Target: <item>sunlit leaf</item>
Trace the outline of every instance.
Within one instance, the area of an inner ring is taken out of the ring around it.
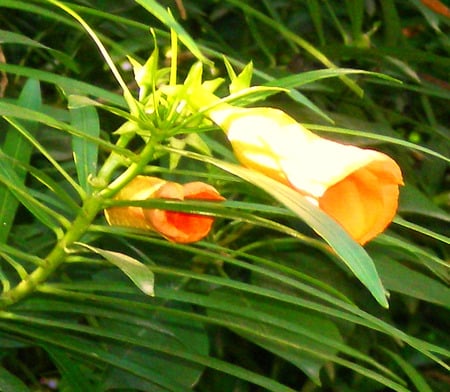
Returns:
[[[143,7],[150,13],[160,20],[164,24],[168,27],[176,32],[181,42],[201,61],[206,63],[211,64],[211,61],[206,58],[201,52],[195,42],[185,30],[175,19],[172,14],[164,9],[159,3],[154,0],[134,0]]]
[[[240,166],[221,161],[208,157],[204,157],[197,154],[179,150],[179,154],[210,163],[243,179],[260,187],[295,213],[316,231],[334,250],[341,259],[354,274],[369,290],[377,301],[384,307],[388,307],[385,288],[384,289],[373,262],[365,250],[358,244],[344,231],[340,225],[294,190],[264,175]]]
[[[77,171],[79,183],[87,193],[91,192],[91,186],[89,180],[96,175],[98,156],[98,144],[79,136],[72,136],[72,144],[74,161]],[[71,116],[71,125],[78,130],[97,139],[100,134],[100,126],[98,116],[95,107],[91,106],[85,106],[83,107],[75,108],[70,110]],[[70,96],[69,98],[69,105],[70,103]]]
[[[117,252],[102,249],[82,243],[77,243],[77,244],[86,248],[93,252],[98,254],[109,262],[117,267],[130,278],[133,282],[141,291],[150,296],[154,296],[154,274],[146,265],[127,255]]]
[[[0,71],[43,81],[56,85],[65,91],[67,95],[73,94],[86,95],[90,95],[101,98],[109,102],[123,107],[125,104],[124,98],[120,95],[101,88],[95,85],[73,79],[53,73],[37,69],[11,64],[5,64],[0,62]]]

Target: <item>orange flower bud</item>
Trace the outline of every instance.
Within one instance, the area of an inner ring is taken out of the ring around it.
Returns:
[[[128,206],[130,207],[112,207],[105,210],[105,216],[110,225],[130,227],[156,231],[171,241],[179,243],[189,243],[201,240],[208,234],[214,221],[214,217],[181,212]],[[174,182],[169,182],[155,177],[143,176],[137,176],[117,194],[116,199],[121,200],[146,200],[154,198],[160,198],[178,200],[184,200],[188,199],[197,200],[222,201],[224,199],[213,186],[200,182],[193,182],[182,185]]]
[[[271,108],[238,108],[219,101],[217,97],[203,89],[193,91],[191,106],[212,107],[204,113],[225,131],[237,158],[244,166],[258,171],[293,188],[306,197],[342,225],[356,241],[362,245],[386,229],[395,215],[398,204],[399,187],[403,182],[400,168],[394,160],[381,152],[338,143],[319,137],[308,130],[283,111]]]

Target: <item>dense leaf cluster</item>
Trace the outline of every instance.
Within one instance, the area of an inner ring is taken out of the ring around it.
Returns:
[[[449,321],[449,173],[450,131],[448,125],[450,50],[448,9],[444,1],[280,0],[175,0],[82,0],[64,3],[54,0],[0,0],[0,391],[184,391],[219,392],[244,391],[448,391]],[[264,86],[235,100],[235,104],[279,107],[322,136],[387,152],[401,165],[406,185],[402,188],[398,215],[388,230],[362,248],[304,200],[275,183],[238,166],[224,135],[201,115],[184,110],[170,88],[181,85],[196,62],[202,61],[206,80],[226,79],[216,92],[225,97],[240,81],[238,76],[247,63],[253,61],[253,85]],[[213,184],[228,201],[219,203],[156,200],[140,202],[140,206],[214,215],[217,222],[207,239],[194,244],[175,244],[150,232],[107,226],[102,210],[114,204],[113,196],[138,173],[183,183],[198,180]],[[150,79],[141,80],[135,70],[146,66]]]

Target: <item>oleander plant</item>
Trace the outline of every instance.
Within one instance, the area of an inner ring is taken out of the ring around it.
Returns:
[[[448,111],[450,96],[450,3],[442,0],[296,0],[72,0],[0,0],[0,392],[51,391],[247,392],[382,391],[448,392],[450,385],[450,264],[450,134]]]

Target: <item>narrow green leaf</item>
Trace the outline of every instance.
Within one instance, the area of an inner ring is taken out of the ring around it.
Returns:
[[[385,290],[379,277],[373,261],[364,249],[350,237],[348,233],[336,222],[317,207],[307,201],[304,197],[294,190],[262,174],[240,166],[186,151],[178,151],[179,154],[195,159],[210,163],[251,183],[257,185],[298,215],[302,219],[322,237],[335,251],[340,258],[360,281],[365,285],[379,304],[386,308],[388,307],[388,303]]]
[[[407,361],[397,354],[387,349],[382,348],[384,352],[393,360],[397,363],[397,364],[404,372],[409,378],[419,392],[434,392],[431,388],[420,373]]]
[[[292,87],[287,93],[294,101],[298,103],[307,108],[332,124],[334,122],[324,111],[315,104],[308,98],[298,90]],[[267,73],[255,68],[253,74],[261,79],[266,80],[270,83],[276,84],[275,80],[280,80]],[[239,65],[244,67],[244,64],[241,64],[235,60],[229,58],[226,59],[230,62],[233,60],[233,64]]]
[[[120,154],[131,158],[135,156],[130,151],[124,148],[121,148],[100,138],[88,135],[59,120],[44,113],[18,106],[18,105],[0,101],[0,116],[5,116],[18,118],[24,120],[33,120],[47,125],[51,127],[68,133],[72,135],[79,136],[98,144],[110,151],[115,151]],[[40,143],[34,142],[35,147]],[[74,182],[72,178],[70,182]],[[44,151],[40,152],[44,154]]]
[[[97,171],[98,151],[98,144],[79,136],[72,136],[72,142],[73,154],[79,182],[83,189],[89,194],[92,190],[89,180],[91,177],[95,176]],[[98,138],[100,134],[100,126],[97,112],[94,106],[85,106],[81,107],[70,109],[71,117],[71,125],[78,130],[85,134],[95,138]],[[71,97],[69,97],[69,106],[71,102]]]
[[[67,223],[66,219],[40,202],[31,195],[29,190],[24,186],[21,180],[17,176],[14,170],[4,161],[0,161],[0,185],[7,187],[17,200],[21,203],[39,220],[45,225],[50,228],[56,233],[58,230],[58,223]]]
[[[0,366],[0,391],[5,392],[30,392],[27,386],[17,377],[8,371],[4,368]]]
[[[0,29],[0,43],[9,43],[20,44],[41,48],[49,48],[44,45],[24,35],[9,31]]]
[[[45,262],[45,260],[39,257],[13,247],[6,244],[0,243],[0,252],[9,255],[13,257],[33,264],[37,266],[42,266]]]
[[[63,210],[69,210],[73,212],[77,212],[80,207],[77,201],[71,195],[67,193],[67,189],[64,187],[64,183],[61,183],[56,180],[56,181],[49,175],[44,170],[38,169],[34,167],[29,164],[25,164],[22,162],[18,162],[14,160],[10,157],[3,153],[0,148],[0,160],[5,160],[18,165],[26,171],[50,191],[54,196],[56,201],[56,198],[61,201],[64,206]]]
[[[74,94],[85,95],[90,95],[104,100],[124,108],[125,104],[123,97],[117,94],[98,87],[94,85],[49,72],[12,64],[0,63],[0,71],[2,71],[16,75],[27,77],[50,83],[65,91],[66,95]]]
[[[117,252],[105,250],[82,243],[78,243],[76,244],[88,249],[93,252],[98,254],[109,262],[117,267],[130,278],[139,289],[147,295],[154,296],[154,274],[146,265],[127,255]]]
[[[32,144],[29,143],[24,136],[10,127],[8,127],[5,139],[1,151],[16,161],[28,164],[30,160],[33,148]],[[19,202],[6,185],[0,183],[0,213],[1,221],[0,242],[5,242],[9,234],[19,203]],[[42,104],[40,86],[38,81],[30,79],[26,83],[18,100],[18,105],[28,109],[39,110]],[[3,161],[2,165],[7,166],[16,173],[17,180],[23,184],[27,173],[22,168],[16,167]],[[38,123],[30,120],[23,123],[30,133],[34,134],[37,129]]]
[[[53,166],[70,185],[76,190],[78,194],[83,194],[83,191],[76,181],[72,177],[62,166],[36,138],[19,122],[15,119],[9,117],[9,115],[4,118],[36,149],[38,153],[47,159]],[[33,111],[25,108],[21,108],[21,111],[24,112],[38,113],[34,119],[34,120],[39,121],[40,115],[39,117],[40,112]]]
[[[433,303],[450,309],[450,288],[436,280],[429,277],[422,273],[413,270],[403,265],[399,262],[395,260],[395,256],[392,256],[383,248],[374,253],[373,256],[375,263],[378,268],[382,281],[388,290],[404,294],[414,298]]]
[[[357,45],[362,43],[363,35],[363,30],[362,30],[364,14],[364,3],[359,0],[345,0],[347,10],[347,14],[349,15],[351,22],[351,27],[353,38],[353,44]]]
[[[417,214],[428,217],[431,217],[442,220],[446,222],[450,222],[450,214],[436,205],[436,204],[417,188],[410,184],[406,184],[400,190],[399,213],[408,213]]]
[[[363,248],[358,244],[342,229],[340,225],[330,218],[318,208],[310,203],[302,196],[290,188],[264,176],[257,175],[256,179],[253,171],[242,177],[239,167],[239,176],[249,181],[262,188],[293,211],[309,225],[334,249],[341,259],[353,273],[369,290],[377,301],[384,307],[388,308],[388,303],[386,297],[386,293],[372,260]]]
[[[260,22],[267,25],[286,38],[287,42],[292,42],[299,46],[309,53],[328,68],[337,68],[335,64],[331,61],[313,45],[292,31],[283,24],[279,23],[248,4],[239,0],[227,0],[227,2],[241,9],[245,14],[255,18]],[[340,78],[353,92],[359,96],[363,96],[363,90],[352,80],[345,75],[340,76]]]
[[[9,31],[4,30],[0,30],[0,43],[12,44],[17,45],[24,45],[47,50],[57,59],[74,71],[77,72],[78,68],[74,60],[70,56],[63,52],[54,49],[44,45],[39,42],[28,37],[24,35]]]
[[[435,275],[440,277],[443,281],[448,282],[449,280],[449,266],[448,262],[436,256],[436,254],[431,250],[416,245],[412,242],[401,238],[383,233],[374,240],[373,243],[378,245],[387,246],[387,248],[399,249],[405,252],[409,255],[408,259],[426,267],[432,271]]]
[[[285,90],[278,87],[262,86],[254,86],[239,91],[223,99],[223,102],[231,102],[236,105],[245,106],[251,103],[265,99],[272,95],[273,95]]]
[[[164,24],[175,32],[180,40],[194,56],[204,63],[211,65],[213,63],[202,54],[194,40],[192,39],[186,31],[175,19],[172,14],[164,9],[157,1],[153,0],[135,0],[135,2],[139,4],[158,19]]]
[[[394,218],[393,222],[398,225],[415,231],[424,235],[428,236],[444,243],[448,245],[450,245],[450,238],[446,236],[433,231],[421,226],[408,221],[403,219],[399,217],[395,217],[397,218]]]
[[[376,77],[398,83],[402,82],[384,74],[362,70],[343,68],[335,68],[333,69],[326,69],[303,72],[277,79],[274,79],[264,84],[266,86],[271,86],[283,88],[295,88],[324,79],[342,76],[344,75],[359,74]]]
[[[7,323],[0,321],[0,329],[15,331],[19,330],[22,336],[30,337],[42,344],[44,342],[59,347],[66,352],[74,355],[75,359],[81,361],[85,358],[90,358],[88,362],[89,366],[95,365],[104,368],[105,363],[111,365],[118,369],[122,369],[132,374],[138,375],[154,383],[163,387],[168,391],[175,392],[186,392],[186,389],[181,387],[176,380],[169,380],[150,368],[149,364],[142,366],[132,361],[125,357],[119,357],[104,347],[107,342],[102,341],[98,342],[98,338],[102,337],[102,330],[70,323],[63,323],[54,321],[35,318],[25,318],[27,322],[17,324],[11,323],[9,319]],[[104,334],[108,336],[112,341],[113,345],[118,344],[122,347],[120,340],[127,344],[131,341],[138,346],[137,338],[122,336],[115,334],[111,334],[105,329]],[[70,332],[70,330],[77,331],[91,332],[95,339],[86,339]],[[17,318],[13,314],[12,318]],[[90,391],[93,389],[89,389],[85,391]],[[62,328],[63,324],[66,328]]]
[[[335,122],[321,109],[300,92],[297,88],[310,83],[313,83],[319,80],[336,77],[340,77],[353,74],[361,74],[376,77],[400,84],[400,81],[384,74],[362,70],[341,68],[334,68],[330,69],[326,69],[303,72],[277,79],[264,74],[264,78],[270,80],[263,85],[289,89],[287,94],[295,101],[306,107],[331,123]]]
[[[327,302],[336,303],[332,308],[317,302],[315,303],[302,297],[285,294],[277,290],[271,290],[220,277],[204,274],[195,273],[184,270],[154,266],[150,268],[158,273],[180,278],[187,278],[207,282],[212,286],[229,287],[246,293],[259,295],[271,299],[277,300],[316,311],[321,314],[325,314],[335,318],[373,329],[393,337],[398,340],[406,343],[430,358],[446,369],[450,369],[440,358],[450,356],[450,352],[444,348],[410,336],[389,324],[354,306],[336,299]],[[99,291],[114,293],[131,293],[130,288],[113,286],[108,283],[104,284],[88,282],[42,286],[41,291],[52,293],[56,290],[63,289],[87,292],[91,299],[92,292]],[[166,291],[162,288],[158,292],[158,296],[178,301],[210,307],[217,308],[216,301],[209,301],[205,298],[198,300],[198,296],[189,293],[171,289]],[[163,247],[173,249],[174,244],[169,243],[165,240],[142,236],[133,235],[132,238]],[[176,244],[177,249],[187,250],[203,256],[207,256],[205,252],[191,246]],[[232,258],[221,256],[221,252],[215,251],[214,253],[208,252],[214,260],[220,259],[225,261]],[[116,234],[120,232],[126,235],[123,229],[113,231],[110,227],[108,231]],[[336,306],[344,310],[346,311],[337,310]],[[248,268],[253,270],[253,265]],[[72,292],[68,293],[72,297]]]
[[[391,46],[397,46],[402,36],[401,32],[402,26],[403,21],[401,19],[397,10],[397,6],[395,0],[385,0],[380,3],[383,16],[383,27],[385,44]]]
[[[65,350],[61,349],[49,344],[42,344],[42,346],[52,359],[59,371],[62,378],[61,382],[65,385],[67,389],[63,389],[69,392],[81,392],[92,391],[93,389],[92,385],[90,384],[86,373],[86,369],[81,369],[79,361],[72,360]]]
[[[309,311],[292,307],[282,306],[276,302],[270,302],[264,298],[236,293],[231,291],[215,291],[212,297],[228,301],[231,306],[241,310],[241,315],[212,310],[208,311],[212,315],[251,329],[254,333],[250,334],[237,330],[236,332],[257,344],[278,355],[301,369],[315,384],[320,385],[320,370],[330,358],[337,354],[337,349],[309,338],[302,334],[287,330],[276,325],[272,325],[265,322],[265,312],[270,317],[278,317],[284,322],[289,322],[307,330],[320,331],[324,338],[339,344],[344,342],[337,328],[332,322]],[[251,319],[247,317],[247,311],[261,311],[261,319]]]
[[[324,26],[323,22],[324,12],[321,8],[320,2],[317,0],[307,0],[307,4],[311,18],[313,23],[321,46],[325,46],[326,40],[324,32]]]

